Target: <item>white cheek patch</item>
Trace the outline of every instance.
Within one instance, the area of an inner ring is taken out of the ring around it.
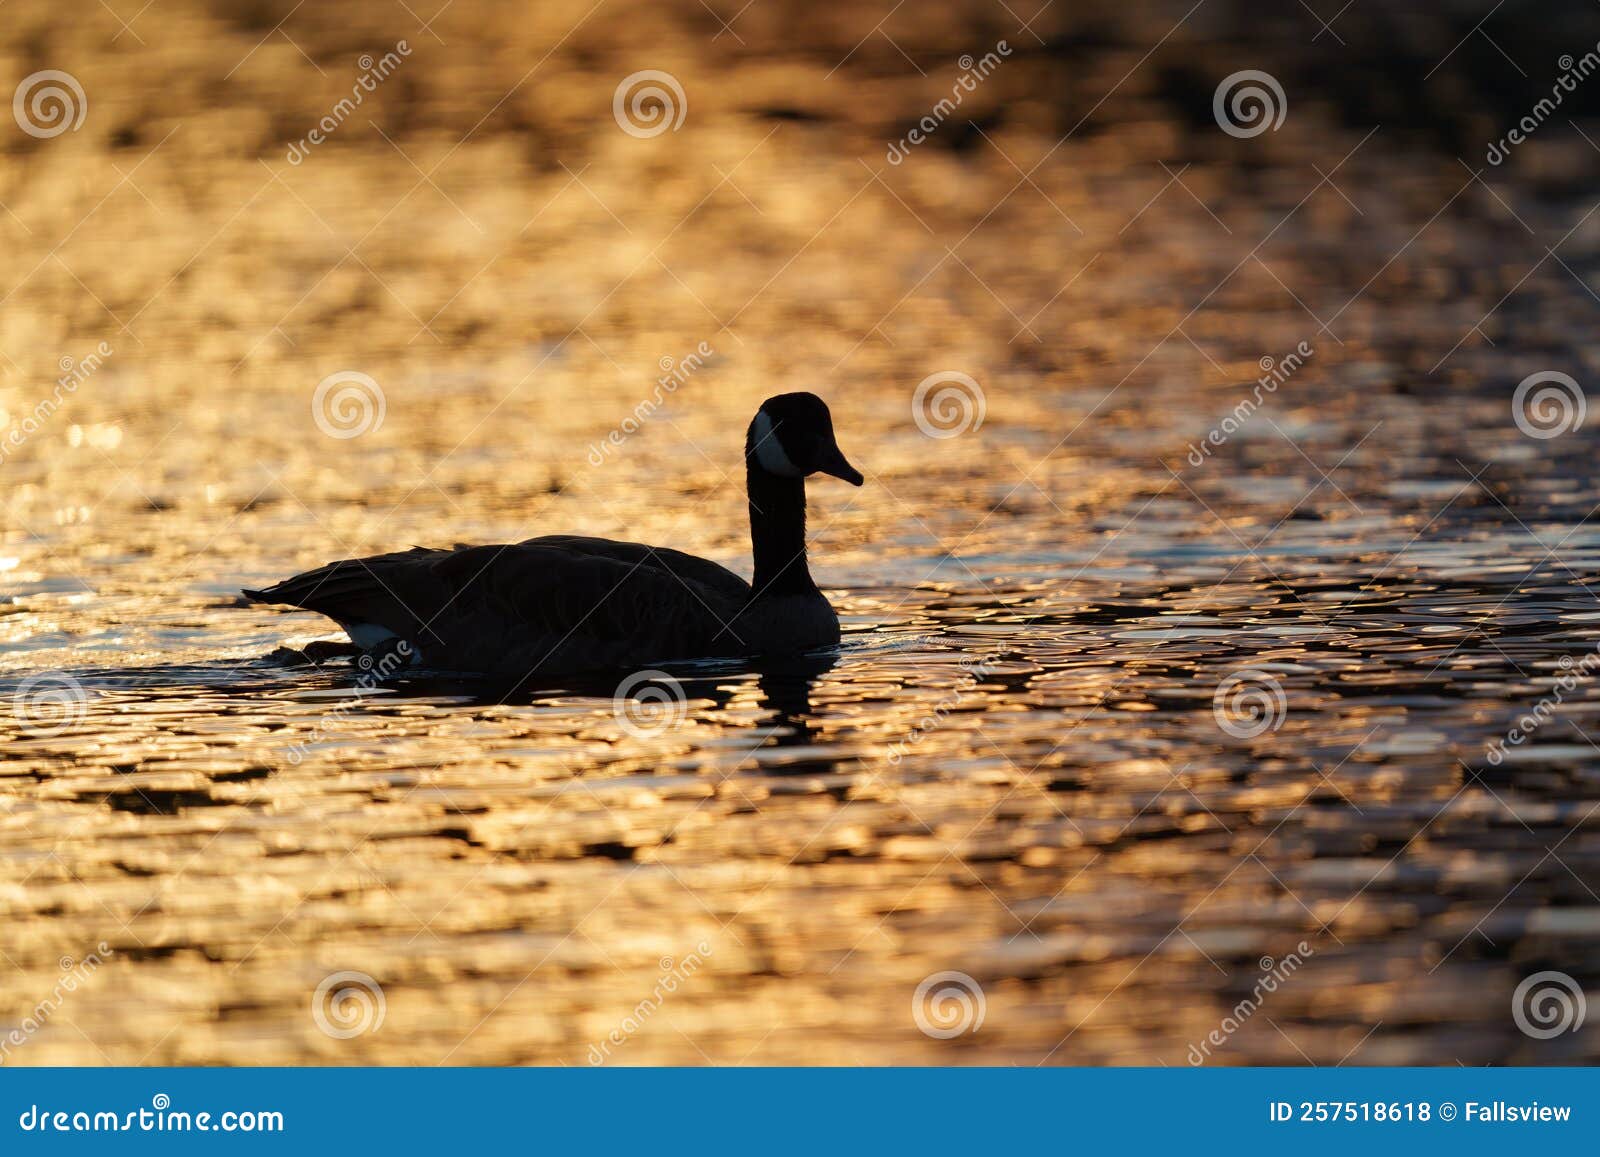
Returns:
[[[793,478],[805,477],[805,472],[798,468],[789,458],[775,435],[771,419],[765,411],[759,411],[755,419],[754,428],[757,462],[766,471],[777,476]]]

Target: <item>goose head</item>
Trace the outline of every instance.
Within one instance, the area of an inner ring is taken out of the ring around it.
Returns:
[[[836,441],[829,409],[822,399],[809,392],[793,392],[774,396],[763,402],[750,426],[747,437],[746,456],[750,465],[776,477],[803,478],[813,473],[824,473],[860,487],[865,479],[845,458]]]

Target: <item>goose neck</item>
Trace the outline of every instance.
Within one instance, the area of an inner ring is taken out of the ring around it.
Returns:
[[[783,477],[766,470],[751,456],[747,456],[747,479],[754,568],[753,588],[757,597],[816,593],[817,589],[809,573],[806,556],[806,505],[804,477]]]

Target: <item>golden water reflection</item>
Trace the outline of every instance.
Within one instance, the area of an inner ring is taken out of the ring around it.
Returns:
[[[293,167],[279,153],[325,110],[357,53],[416,31],[379,4],[298,17],[290,30],[329,78],[245,15],[174,1],[149,10],[137,56],[65,28],[50,4],[11,0],[5,15],[77,55],[94,114],[82,133],[3,146],[9,300],[0,315],[0,405],[12,422],[103,340],[114,352],[4,464],[0,692],[66,677],[86,696],[59,730],[0,711],[0,1029],[22,1024],[72,961],[106,943],[104,964],[6,1063],[580,1063],[692,953],[704,964],[608,1057],[613,1063],[1184,1063],[1272,963],[1306,945],[1304,967],[1215,1051],[1213,1063],[1595,1061],[1594,1033],[1534,1044],[1510,1018],[1511,989],[1539,967],[1594,980],[1597,776],[1586,687],[1498,767],[1484,753],[1600,635],[1587,582],[1600,560],[1587,436],[1533,443],[1508,421],[1506,341],[1568,359],[1594,308],[1562,271],[1505,262],[1502,212],[1449,159],[1367,145],[1339,170],[1359,209],[1317,179],[1364,136],[1306,109],[1242,162],[1244,143],[1183,128],[1139,74],[1070,142],[1037,91],[1060,62],[1023,55],[978,98],[1011,111],[972,147],[930,146],[889,167],[881,148],[934,91],[874,40],[837,81],[827,71],[876,19],[785,23],[785,5],[757,5],[739,30],[773,59],[681,35],[684,6],[617,4],[521,89],[513,86],[589,5],[541,4],[508,23],[493,5],[457,0],[364,121]],[[240,603],[235,592],[343,555],[570,531],[670,544],[748,570],[739,446],[758,400],[787,388],[822,392],[867,487],[812,486],[813,570],[842,611],[846,645],[808,668],[673,668],[686,709],[659,735],[627,729],[604,680],[510,688],[420,676],[352,698],[357,668],[290,661],[326,624]],[[690,92],[683,130],[645,141],[613,130],[615,77],[654,63],[639,38],[659,37]],[[917,382],[952,369],[982,383],[986,417],[959,438],[926,437],[910,411]],[[372,976],[387,1002],[381,1030],[338,1039],[310,1015],[317,984],[342,969]],[[355,439],[325,436],[310,411],[318,381],[354,369],[382,386],[384,422]],[[919,982],[964,972],[985,994],[982,1028],[943,1040],[920,1030],[911,1004]],[[1187,457],[1273,359],[1307,340],[1316,354],[1215,456]],[[1212,708],[1219,684],[1243,670],[1270,676],[1283,695],[1278,727],[1230,735]],[[599,466],[589,454],[702,341],[715,352]],[[1109,36],[1075,115],[1138,64],[1155,36]],[[926,20],[904,42],[948,66],[967,34]],[[1600,258],[1590,229],[1562,243],[1576,268]],[[1571,224],[1559,207],[1517,203],[1540,230]]]

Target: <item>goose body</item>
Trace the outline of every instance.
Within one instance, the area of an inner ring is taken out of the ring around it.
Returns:
[[[804,478],[821,471],[860,486],[862,479],[837,448],[827,406],[812,394],[798,393],[768,398],[749,427],[745,452],[755,570],[752,583],[714,562],[665,547],[569,535],[548,535],[513,544],[424,548],[334,562],[246,596],[255,602],[288,605],[325,614],[365,650],[385,649],[404,643],[409,661],[429,668],[521,676],[623,668],[681,659],[796,654],[839,642],[838,617],[812,580],[806,563]]]

